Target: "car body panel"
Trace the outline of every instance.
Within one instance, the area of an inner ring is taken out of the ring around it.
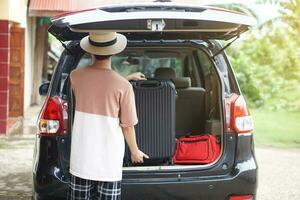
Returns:
[[[112,11],[112,8],[107,7],[88,10],[80,12],[70,13],[67,15],[52,19],[52,24],[48,31],[63,41],[78,39],[82,38],[89,32],[107,32],[111,31],[120,32],[128,36],[138,35],[139,36],[143,35],[147,36],[154,31],[154,36],[162,38],[169,38],[174,37],[175,32],[178,39],[223,39],[227,40],[248,30],[249,27],[255,25],[256,22],[254,18],[244,14],[217,8],[203,7],[197,7],[193,9],[187,6],[183,6],[163,4],[146,4],[142,6],[131,5],[125,10],[117,10]]]

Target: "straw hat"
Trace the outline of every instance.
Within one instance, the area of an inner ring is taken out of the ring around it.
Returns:
[[[80,42],[80,45],[83,50],[92,54],[99,55],[113,55],[119,53],[125,49],[127,44],[127,40],[125,36],[121,34],[115,32],[97,33],[92,33],[90,32],[88,36],[84,37]]]

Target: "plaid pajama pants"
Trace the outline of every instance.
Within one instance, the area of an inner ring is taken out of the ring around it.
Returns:
[[[75,176],[71,174],[71,179],[69,184],[68,199],[69,200],[121,200],[121,181],[109,182],[96,181],[83,179]]]

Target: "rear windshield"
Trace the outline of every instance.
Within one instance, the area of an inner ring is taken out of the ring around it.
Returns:
[[[182,59],[178,56],[163,55],[159,55],[159,57],[150,57],[146,55],[134,55],[136,56],[120,54],[122,55],[117,55],[112,57],[112,69],[120,74],[125,77],[135,72],[142,72],[147,77],[154,77],[154,73],[157,68],[165,67],[174,69],[177,77],[182,77]],[[86,53],[82,58],[78,64],[78,68],[83,68],[87,67],[93,63],[92,55]]]
[[[112,57],[112,69],[120,74],[125,77],[135,72],[142,72],[146,77],[151,78],[155,78],[155,70],[159,68],[172,68],[175,72],[177,77],[191,77],[191,87],[199,87],[206,88],[207,82],[207,76],[212,73],[212,63],[209,57],[201,49],[188,47],[176,48],[172,47],[168,48],[152,48],[148,47],[140,48],[136,47],[132,47],[127,49],[121,53]],[[76,68],[83,68],[87,67],[93,63],[93,56],[87,53],[81,57],[81,58]]]

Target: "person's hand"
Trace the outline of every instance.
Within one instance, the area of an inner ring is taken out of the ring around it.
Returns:
[[[129,75],[125,78],[128,78],[126,79],[130,81],[131,80],[146,80],[145,75],[144,74],[140,72],[135,72],[137,73],[133,73]]]
[[[144,162],[144,158],[148,159],[150,157],[141,151],[139,150],[136,151],[131,153],[131,157],[132,163],[142,163]]]

